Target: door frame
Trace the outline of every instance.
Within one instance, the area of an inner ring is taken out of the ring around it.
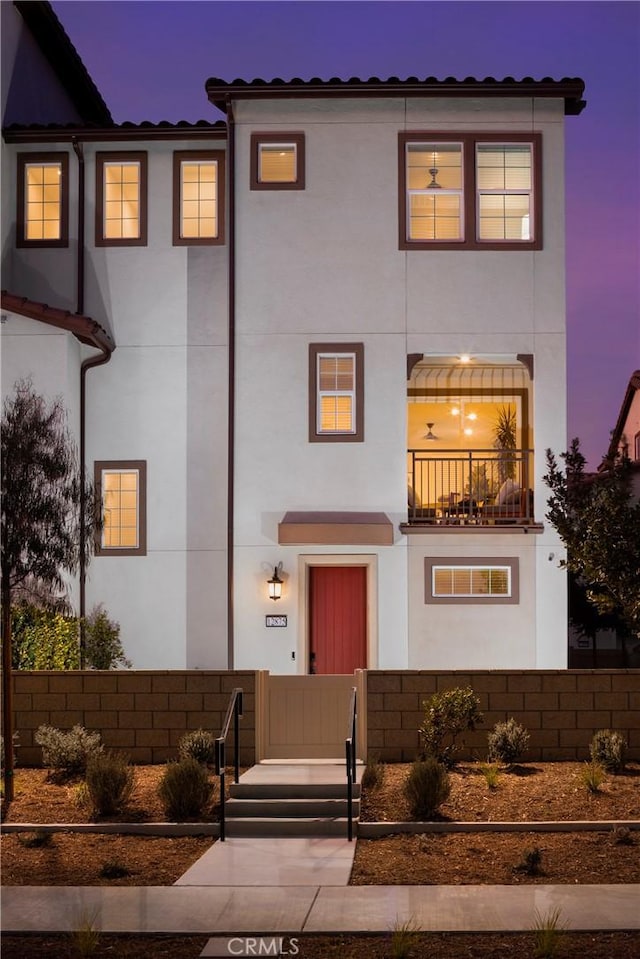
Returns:
[[[308,674],[310,649],[309,621],[310,575],[310,568],[321,566],[360,566],[366,568],[366,578],[367,660],[364,669],[376,669],[378,664],[378,607],[377,584],[378,558],[377,554],[300,554],[298,558],[298,581],[300,585],[298,596],[298,621],[299,625],[298,646],[298,672]]]

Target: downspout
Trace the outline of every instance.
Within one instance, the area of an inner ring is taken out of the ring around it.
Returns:
[[[227,500],[227,669],[234,669],[234,491],[235,469],[235,284],[236,280],[235,257],[235,123],[231,99],[227,97],[226,104],[228,139],[227,155],[228,181],[228,475]]]
[[[84,624],[86,613],[86,569],[87,565],[86,544],[86,467],[85,463],[86,443],[86,375],[89,369],[108,363],[112,353],[97,337],[94,345],[102,351],[100,356],[86,359],[81,363],[80,376],[80,436],[79,440],[80,492],[80,532],[79,555],[79,607],[80,629],[80,667],[85,668],[85,631]],[[84,314],[85,278],[85,163],[82,143],[75,137],[71,141],[78,160],[78,224],[77,257],[76,314],[80,315]]]

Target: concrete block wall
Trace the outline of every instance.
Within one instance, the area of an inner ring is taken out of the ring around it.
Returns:
[[[135,764],[161,763],[176,758],[178,740],[187,732],[202,727],[219,736],[233,688],[242,687],[244,713],[240,723],[240,761],[244,766],[255,762],[255,673],[251,671],[202,671],[22,671],[13,673],[14,716],[20,744],[16,759],[20,766],[39,766],[42,760],[42,751],[33,738],[38,727],[44,723],[67,730],[78,724],[100,732],[105,747],[125,750]],[[227,762],[232,762],[233,725],[227,748]]]
[[[487,734],[497,722],[513,717],[530,731],[529,753],[523,758],[530,761],[584,760],[589,758],[589,743],[597,729],[610,728],[622,732],[628,743],[628,759],[640,760],[640,669],[617,670],[529,671],[476,671],[462,672],[385,670],[367,672],[367,701],[368,755],[389,762],[414,760],[419,750],[418,729],[424,718],[423,702],[435,692],[450,688],[471,686],[479,698],[485,721],[475,732],[465,733],[461,758],[485,760],[487,750]]]

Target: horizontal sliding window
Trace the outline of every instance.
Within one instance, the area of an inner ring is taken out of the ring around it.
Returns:
[[[400,249],[541,249],[541,134],[461,134],[453,136],[422,136],[417,133],[404,133],[399,135],[400,227]]]
[[[429,558],[425,559],[425,599],[427,603],[497,603],[515,603],[519,602],[518,559],[513,557],[492,559],[483,557],[473,559],[469,558],[443,559]]]
[[[18,173],[17,246],[22,247],[30,246],[51,247],[68,246],[68,155],[64,153],[44,154],[18,154]]]

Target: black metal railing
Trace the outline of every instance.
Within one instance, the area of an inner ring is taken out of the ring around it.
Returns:
[[[495,450],[410,450],[408,452],[408,520],[410,524],[438,525],[452,523],[466,523],[482,525],[517,523],[525,525],[534,521],[533,496],[533,450],[523,449]]]
[[[353,840],[353,789],[356,778],[357,728],[357,692],[356,687],[352,687],[350,702],[348,735],[345,741],[346,769],[347,781],[347,834],[349,842]]]
[[[243,713],[242,705],[243,699],[243,690],[239,688],[234,688],[231,695],[221,733],[215,741],[215,772],[219,776],[220,790],[220,840],[225,841],[225,801],[226,742],[232,719],[233,721],[234,743],[234,782],[239,783],[239,720]]]

